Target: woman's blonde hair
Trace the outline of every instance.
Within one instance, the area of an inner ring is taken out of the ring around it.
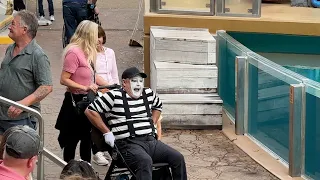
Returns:
[[[83,20],[78,26],[73,36],[71,37],[70,42],[65,49],[62,57],[63,57],[64,60],[66,54],[71,47],[77,46],[81,48],[86,56],[87,60],[89,64],[93,64],[95,67],[95,63],[97,55],[97,51],[98,33],[98,26],[99,25],[94,22],[87,20]]]

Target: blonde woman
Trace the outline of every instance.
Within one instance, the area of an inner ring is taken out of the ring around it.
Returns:
[[[91,160],[91,137],[90,133],[92,125],[84,114],[85,113],[77,113],[74,105],[85,97],[90,90],[96,91],[98,86],[96,85],[108,85],[108,83],[95,73],[95,62],[97,55],[98,29],[98,25],[92,21],[84,20],[78,26],[75,33],[72,37],[68,46],[64,50],[62,58],[63,58],[63,67],[60,79],[61,84],[67,87],[67,91],[65,93],[65,97],[56,122],[55,128],[60,130],[58,139],[60,146],[63,150],[63,159],[67,162],[75,158],[75,151],[78,143],[80,140],[80,158],[85,161],[90,162]]]

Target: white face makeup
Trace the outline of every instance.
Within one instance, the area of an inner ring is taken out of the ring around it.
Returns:
[[[133,95],[135,98],[139,98],[141,96],[143,88],[144,88],[144,79],[142,77],[138,76],[134,77],[131,79],[130,80],[131,91]]]

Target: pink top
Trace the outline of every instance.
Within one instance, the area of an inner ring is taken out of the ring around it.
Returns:
[[[66,54],[63,65],[63,71],[65,71],[72,74],[70,78],[72,80],[75,82],[84,86],[88,86],[92,84],[93,82],[93,71],[89,64],[88,65],[87,59],[83,51],[78,47],[71,47]],[[77,94],[87,94],[87,92],[82,90],[76,89],[77,90],[72,90],[72,93]]]
[[[98,53],[96,63],[96,70],[97,74],[110,84],[119,84],[119,80],[117,66],[116,61],[115,54],[113,50],[109,48],[103,47],[105,51]]]
[[[2,160],[0,160],[0,179],[3,180],[25,180],[27,179],[14,171],[5,166],[4,165]]]

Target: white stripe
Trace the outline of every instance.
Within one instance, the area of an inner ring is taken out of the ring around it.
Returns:
[[[145,119],[149,118],[145,116],[147,116],[147,113],[144,113],[140,114],[132,116],[132,118],[139,118]]]
[[[106,111],[110,111],[109,107],[106,105],[106,102],[105,104],[101,98],[98,98],[98,100],[101,104],[103,109]],[[114,103],[110,96],[108,94],[104,94],[104,96],[103,96],[112,107]]]
[[[125,111],[123,107],[113,107],[112,111],[117,112],[124,112]]]
[[[128,101],[128,105],[130,106],[140,104],[142,104],[140,105],[144,104],[143,99],[139,99],[139,100],[132,101]]]
[[[137,123],[133,124],[134,128],[136,128],[146,126],[150,126],[150,122],[139,122],[141,123]]]
[[[130,112],[133,113],[137,112],[144,111],[146,110],[145,106],[140,106],[138,107],[130,108]]]
[[[121,118],[109,120],[108,124],[109,122],[109,125],[112,125],[120,123],[126,122],[126,118],[124,117],[123,117],[120,119]]]
[[[113,132],[125,131],[128,130],[128,126],[126,125],[124,125],[122,126],[113,127],[112,129],[112,133]]]
[[[128,133],[123,134],[119,135],[115,135],[115,139],[121,139],[128,138],[130,135],[129,131]]]
[[[137,135],[141,135],[148,134],[152,132],[152,131],[151,127],[150,129],[140,130],[135,131],[135,132]]]

